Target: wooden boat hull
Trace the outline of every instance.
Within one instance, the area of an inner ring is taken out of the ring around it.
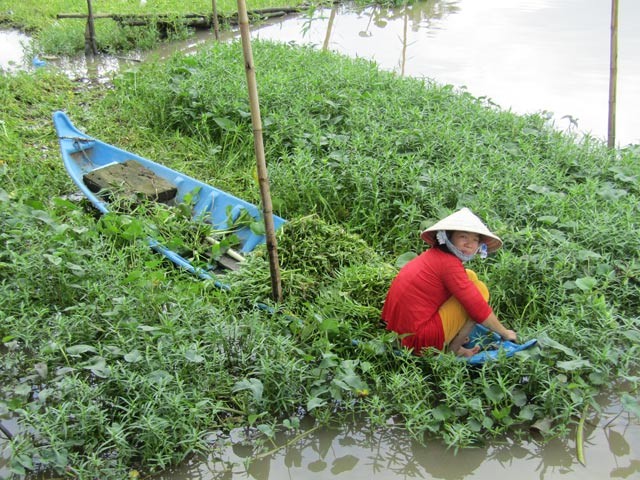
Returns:
[[[53,114],[53,122],[58,136],[63,162],[68,174],[84,195],[101,213],[110,212],[108,200],[91,190],[85,181],[86,176],[115,164],[124,164],[131,161],[136,162],[162,180],[175,187],[174,203],[181,203],[187,197],[192,208],[192,216],[194,220],[210,222],[215,230],[225,230],[230,227],[229,223],[245,212],[257,221],[261,221],[262,214],[256,206],[221,190],[164,166],[91,137],[76,128],[64,112],[58,111]],[[200,268],[195,268],[189,261],[173,251],[163,246],[154,239],[149,239],[150,246],[177,265],[204,279],[215,278],[208,272]],[[239,251],[243,254],[249,253],[257,246],[265,242],[265,236],[255,233],[247,226],[243,226],[234,231],[240,243]],[[274,215],[273,220],[276,229],[284,224],[286,220]]]

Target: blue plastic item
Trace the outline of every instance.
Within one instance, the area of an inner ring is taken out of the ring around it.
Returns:
[[[477,345],[481,346],[482,350],[478,353],[465,359],[470,364],[475,365],[479,365],[489,361],[496,360],[501,354],[508,358],[513,356],[518,352],[530,348],[536,344],[537,340],[533,339],[521,344],[516,343],[502,339],[499,335],[483,326],[478,323],[469,335],[469,341],[463,346],[466,348],[472,348]]]

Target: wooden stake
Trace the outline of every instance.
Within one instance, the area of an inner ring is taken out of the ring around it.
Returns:
[[[401,62],[401,71],[400,76],[404,78],[406,61],[407,40],[408,20],[409,8],[406,2],[404,5],[404,14],[403,37],[403,42]]]
[[[608,148],[614,148],[615,144],[616,112],[617,61],[617,40],[618,18],[618,0],[612,0],[611,19],[610,61],[609,96],[608,131],[608,138],[607,142]]]
[[[85,55],[90,53],[94,55],[98,54],[97,46],[95,38],[95,31],[91,0],[87,0],[87,4],[88,10],[87,20],[85,32]]]
[[[328,48],[332,29],[336,14],[337,6],[335,3],[332,7],[325,37],[322,49],[327,50]]]
[[[282,293],[278,261],[277,244],[273,219],[272,205],[264,151],[260,110],[251,43],[248,17],[245,0],[237,0],[238,8],[238,18],[241,35],[251,113],[258,178],[261,194],[266,237],[266,242],[269,258],[273,299],[279,303],[282,299]]]
[[[216,40],[219,40],[219,28],[217,11],[216,0],[212,0],[212,22],[214,31],[214,35]]]

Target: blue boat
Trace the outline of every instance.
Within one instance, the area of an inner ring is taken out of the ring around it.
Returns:
[[[93,206],[103,213],[109,212],[109,197],[98,191],[90,181],[92,177],[115,168],[123,171],[126,167],[148,177],[154,185],[162,184],[166,188],[158,194],[166,196],[158,200],[170,204],[186,203],[191,206],[192,221],[208,221],[216,231],[232,230],[240,244],[238,248],[240,256],[251,252],[259,245],[265,242],[265,235],[256,233],[244,222],[238,226],[233,223],[242,215],[247,214],[257,222],[262,222],[262,214],[256,206],[221,190],[164,166],[91,137],[82,132],[75,127],[65,113],[57,110],[53,115],[53,121],[59,141],[64,165],[70,177]],[[219,287],[228,288],[213,276],[209,270],[196,267],[187,259],[162,245],[156,239],[148,238],[150,246],[176,264],[203,279],[213,280]],[[277,229],[285,223],[284,219],[273,215],[274,228]]]

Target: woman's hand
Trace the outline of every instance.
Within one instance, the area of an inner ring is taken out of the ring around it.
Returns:
[[[513,341],[511,342],[516,342],[517,338],[516,332],[512,330],[508,330],[508,329],[501,335],[504,340]]]
[[[483,325],[499,335],[505,340],[512,341],[516,341],[517,337],[516,332],[512,330],[506,329],[494,314],[492,313],[489,317],[482,322]]]

